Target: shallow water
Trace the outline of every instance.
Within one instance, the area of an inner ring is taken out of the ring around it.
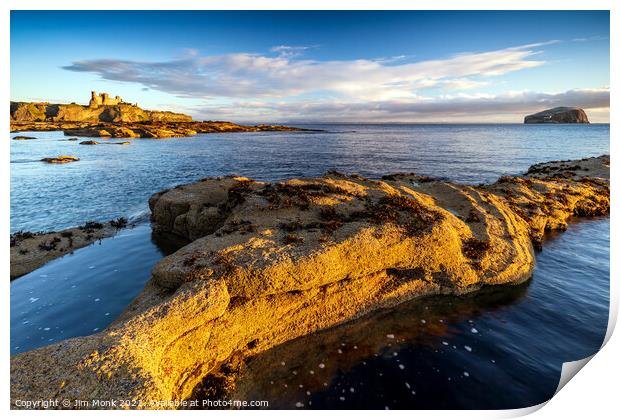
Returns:
[[[417,172],[421,174],[448,178],[455,181],[472,183],[493,181],[503,174],[515,174],[523,172],[532,164],[548,160],[581,158],[609,152],[609,124],[575,125],[522,125],[316,125],[307,127],[328,130],[324,132],[285,132],[206,134],[193,137],[157,140],[145,139],[132,140],[132,145],[78,145],[79,141],[60,141],[70,138],[59,132],[21,133],[33,136],[37,140],[11,141],[11,232],[22,230],[56,230],[77,225],[89,220],[105,221],[122,216],[129,217],[148,211],[147,201],[150,195],[160,190],[206,177],[227,174],[239,174],[261,180],[320,175],[331,169],[373,177],[395,172]],[[58,155],[74,155],[80,158],[79,162],[57,165],[40,162],[41,158]],[[104,144],[110,140],[96,139]]]
[[[10,337],[11,353],[19,353],[71,337],[88,335],[103,329],[121,314],[126,307],[143,288],[150,275],[150,269],[164,254],[151,240],[151,230],[148,223],[122,231],[114,237],[105,239],[61,258],[52,261],[41,268],[11,282],[10,296],[11,308],[11,332]]]
[[[556,388],[562,362],[586,357],[598,349],[606,331],[609,297],[609,218],[581,222],[544,244],[531,284],[478,297],[412,303],[352,324],[292,342],[264,354],[250,365],[255,397],[270,399],[270,407],[294,408],[298,403],[307,408],[490,408],[522,407],[546,400]],[[158,190],[208,176],[235,173],[266,180],[319,175],[330,169],[373,177],[392,172],[415,172],[470,183],[494,181],[500,175],[524,172],[531,164],[547,160],[572,159],[609,153],[609,125],[564,125],[542,126],[506,125],[423,125],[359,126],[313,126],[330,131],[322,133],[257,133],[217,134],[165,140],[133,140],[130,146],[105,145],[87,146],[68,141],[60,132],[31,133],[37,140],[11,141],[11,231],[58,229],[94,220],[145,214],[148,197]],[[149,224],[143,224],[54,261],[11,283],[11,353],[18,353],[69,337],[91,334],[106,327],[142,289],[152,266],[164,253],[152,240]],[[75,154],[82,161],[65,165],[46,165],[37,159],[58,154]]]

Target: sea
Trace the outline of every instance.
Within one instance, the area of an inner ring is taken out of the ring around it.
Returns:
[[[376,178],[389,173],[410,172],[470,184],[494,182],[499,176],[521,174],[535,163],[609,154],[610,129],[608,124],[567,125],[476,124],[315,124],[298,126],[317,131],[201,134],[193,137],[162,139],[132,139],[130,145],[107,144],[116,140],[96,139],[100,145],[82,145],[59,132],[23,132],[34,140],[10,140],[11,206],[10,232],[57,230],[90,222],[126,217],[134,224],[116,235],[53,261],[11,283],[10,353],[17,354],[68,338],[92,334],[105,329],[141,291],[155,262],[175,249],[153,239],[148,219],[148,198],[157,191],[211,176],[234,174],[267,181],[322,175],[330,169]],[[270,401],[270,408],[476,409],[523,408],[551,399],[557,387],[563,363],[588,357],[599,349],[605,336],[609,314],[609,217],[576,220],[566,232],[550,234],[538,256],[534,275],[526,284],[490,290],[470,296],[420,300],[275,347],[250,361],[244,381],[252,381],[251,397]],[[44,164],[40,158],[58,155],[75,155],[80,161],[63,165]]]

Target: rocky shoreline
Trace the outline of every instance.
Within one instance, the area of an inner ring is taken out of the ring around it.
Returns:
[[[117,399],[138,401],[136,408],[163,408],[150,402],[190,399],[198,385],[210,384],[212,396],[225,394],[233,384],[235,367],[245,359],[291,339],[304,336],[419,297],[443,294],[462,295],[493,285],[514,285],[529,280],[535,261],[534,246],[541,246],[545,230],[565,229],[572,217],[609,214],[609,155],[576,161],[554,162],[532,166],[524,176],[504,176],[491,185],[465,186],[414,174],[393,174],[377,180],[331,172],[319,178],[266,183],[239,177],[218,177],[157,193],[149,200],[154,231],[193,241],[154,266],[150,282],[119,319],[99,334],[71,339],[11,357],[11,401],[49,399]]]
[[[192,136],[201,133],[279,131],[316,131],[278,125],[265,125],[247,126],[224,121],[193,121],[191,116],[169,111],[151,111],[142,109],[135,104],[126,103],[119,97],[112,98],[106,92],[99,95],[92,91],[89,105],[69,104],[51,104],[47,102],[10,102],[10,132],[37,131],[63,131],[65,135],[80,137],[148,138],[160,138]],[[15,135],[14,140],[27,140],[33,137]]]
[[[11,121],[10,126],[11,132],[58,131],[63,131],[65,135],[77,137],[141,138],[156,138],[185,137],[205,133],[255,132],[274,131],[320,131],[277,125],[268,125],[264,124],[253,126],[249,126],[221,121],[212,121],[200,122],[196,121],[174,122],[111,123],[62,122],[18,121]]]
[[[20,231],[13,234],[10,239],[10,279],[13,280],[37,269],[53,259],[59,258],[78,249],[89,245],[99,240],[112,236],[120,229],[126,227],[127,223],[124,217],[104,223],[88,222],[78,227],[52,232],[30,232]]]

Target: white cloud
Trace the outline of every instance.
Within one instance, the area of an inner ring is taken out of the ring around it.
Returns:
[[[451,89],[464,89],[481,86],[484,82],[472,78],[491,77],[542,65],[544,61],[532,58],[539,52],[534,49],[543,43],[486,52],[463,53],[443,59],[421,61],[410,63],[396,63],[379,59],[339,60],[321,61],[296,58],[298,53],[309,47],[277,46],[272,49],[278,56],[241,53],[213,56],[188,55],[182,59],[160,62],[149,62],[107,59],[76,61],[63,69],[74,71],[94,73],[107,80],[139,83],[146,87],[183,97],[202,98],[285,98],[305,94],[325,93],[355,100],[378,100],[415,97],[417,90],[442,84]]]
[[[278,54],[283,57],[293,57],[301,54],[312,47],[306,46],[296,46],[280,45],[271,48],[270,51]]]

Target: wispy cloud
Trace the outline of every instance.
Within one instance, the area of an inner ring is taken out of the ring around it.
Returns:
[[[280,57],[293,57],[298,56],[304,53],[305,51],[315,47],[309,46],[298,46],[281,45],[277,46],[273,46],[269,51],[277,53]]]
[[[244,53],[210,56],[188,55],[180,59],[157,62],[106,59],[77,61],[62,68],[72,71],[93,73],[105,80],[140,83],[145,87],[184,97],[201,98],[285,98],[305,94],[325,93],[342,98],[361,101],[416,97],[418,90],[442,85],[452,89],[466,89],[482,85],[480,78],[488,78],[543,65],[544,61],[534,57],[540,52],[535,48],[548,43],[540,43],[485,52],[462,53],[442,59],[404,63],[370,59],[318,61],[298,58],[299,53],[309,47],[277,46],[272,49],[278,56]]]
[[[579,38],[575,38],[571,40],[574,42],[583,42],[596,41],[600,41],[609,39],[608,37],[598,36],[600,35],[596,35],[594,36]]]

